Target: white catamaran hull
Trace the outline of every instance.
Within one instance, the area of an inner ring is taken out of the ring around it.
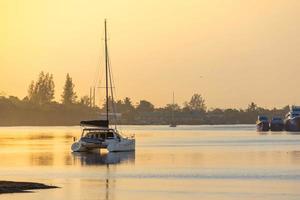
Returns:
[[[130,151],[134,151],[135,149],[135,139],[131,139],[123,138],[120,141],[114,140],[104,142],[107,144],[100,145],[92,144],[80,141],[80,139],[78,142],[74,142],[71,147],[71,150],[74,152],[81,152],[88,151],[96,149],[106,148],[109,152],[117,152]]]
[[[80,142],[82,141],[77,141],[79,142],[74,142],[71,147],[71,150],[74,152],[82,152],[87,151],[87,148]]]
[[[118,141],[114,141],[110,142],[107,146],[107,150],[110,152],[115,152],[130,151],[134,151],[135,149],[135,139],[129,139],[125,138]]]

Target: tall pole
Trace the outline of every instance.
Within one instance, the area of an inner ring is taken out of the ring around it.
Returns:
[[[107,40],[107,31],[106,20],[105,18],[104,24],[105,28],[104,26],[105,30],[105,65],[106,81],[106,118],[108,121],[108,114],[109,110],[108,105],[109,107],[108,103],[109,105],[108,92],[108,55]]]
[[[174,104],[174,90],[173,92],[173,106]]]
[[[93,107],[95,107],[95,87],[93,87]]]
[[[173,96],[172,109],[172,123],[174,123],[174,90],[173,92]]]
[[[90,93],[89,106],[92,107],[92,87],[90,87]]]

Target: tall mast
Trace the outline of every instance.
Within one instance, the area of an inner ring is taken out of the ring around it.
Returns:
[[[174,104],[174,90],[173,92],[173,106]]]
[[[105,65],[106,81],[106,119],[108,120],[109,105],[107,104],[109,104],[108,93],[108,55],[107,40],[107,31],[106,20],[105,18],[104,24],[105,28],[104,26],[105,30]]]
[[[174,92],[173,90],[173,95],[172,108],[172,125],[174,122]]]

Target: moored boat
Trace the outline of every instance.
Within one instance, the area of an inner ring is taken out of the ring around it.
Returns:
[[[285,130],[288,131],[300,131],[300,106],[290,106],[290,110],[286,115],[284,120]]]
[[[133,151],[135,150],[135,140],[134,136],[127,137],[122,135],[118,130],[116,125],[114,129],[109,127],[109,98],[111,98],[113,100],[110,102],[114,103],[113,92],[112,87],[113,89],[111,74],[111,70],[108,58],[107,40],[106,19],[104,24],[105,32],[105,66],[106,88],[105,86],[106,92],[106,120],[99,120],[83,121],[79,124],[83,127],[82,133],[80,139],[72,144],[71,148],[73,152],[92,151],[90,150],[106,148],[110,152]],[[109,97],[109,88],[111,89],[111,96]],[[116,107],[112,104],[113,110]]]
[[[93,123],[94,122],[98,121],[99,125],[100,126],[93,127],[90,126],[89,121],[85,121],[80,123],[83,128],[82,134],[80,139],[72,144],[71,148],[73,152],[77,152],[90,151],[96,149],[106,149],[110,152],[114,152],[131,151],[135,150],[135,139],[132,137],[126,137],[120,134],[117,129],[109,128],[108,126],[104,127],[100,125],[102,122],[106,123],[105,120],[93,120]]]
[[[262,115],[258,116],[258,118],[256,122],[256,125],[257,131],[261,132],[268,131],[269,131],[269,121],[267,117],[265,116],[260,116]]]
[[[282,118],[280,117],[273,117],[270,122],[270,130],[273,131],[283,131],[284,129],[284,122]]]

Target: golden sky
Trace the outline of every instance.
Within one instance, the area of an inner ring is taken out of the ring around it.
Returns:
[[[205,97],[208,107],[246,107],[252,100],[265,107],[283,106],[289,104],[300,104],[300,96],[298,92],[300,65],[300,0],[263,0],[259,1],[243,0],[121,0],[0,0],[0,90],[9,95],[25,96],[30,81],[36,79],[39,72],[43,70],[54,74],[56,86],[56,97],[59,101],[66,74],[70,73],[73,78],[78,96],[89,94],[89,87],[95,83],[103,72],[103,19],[108,18],[110,54],[118,98],[129,96],[136,102],[141,99],[149,100],[159,107],[172,102],[172,91],[175,91],[176,102],[180,104],[189,99],[193,93],[200,93]]]

